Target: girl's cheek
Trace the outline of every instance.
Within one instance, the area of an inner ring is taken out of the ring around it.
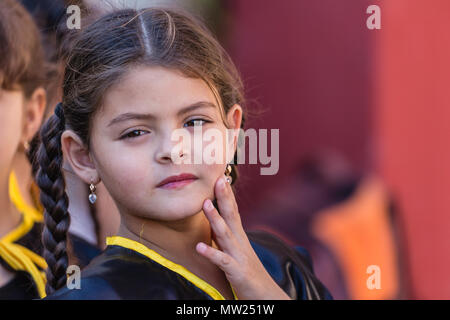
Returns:
[[[210,129],[209,135],[205,133],[208,129],[205,130],[202,141],[197,142],[202,148],[193,149],[192,154],[196,154],[197,159],[202,159],[202,165],[210,165],[214,164],[219,165],[225,165],[227,160],[227,152],[231,152],[227,148],[227,136],[225,130],[218,128],[214,127]]]
[[[223,170],[224,166],[225,165],[219,164],[212,164],[210,165],[203,165],[203,167],[201,171],[204,178],[208,186],[211,190],[214,190],[214,187],[217,180],[224,172]]]
[[[114,180],[122,182],[134,183],[138,183],[143,182],[144,178],[148,177],[149,171],[149,165],[146,165],[145,162],[127,163],[125,161],[121,162],[110,163],[112,164],[107,170]]]
[[[2,169],[6,166],[10,165],[21,139],[22,129],[21,113],[22,103],[21,96],[14,92],[11,93],[7,92],[3,92],[0,101],[0,140],[2,145],[0,155],[0,165]]]
[[[102,156],[98,161],[100,175],[105,184],[108,184],[110,188],[123,188],[132,189],[136,187],[141,187],[151,182],[146,180],[150,176],[151,166],[149,159],[141,159],[132,154],[123,152],[114,151],[110,153],[104,152]]]

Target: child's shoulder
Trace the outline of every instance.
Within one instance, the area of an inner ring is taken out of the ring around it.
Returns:
[[[67,285],[59,289],[45,298],[47,300],[112,300],[121,299],[114,289],[114,284],[110,282],[110,277],[120,273],[120,264],[111,268],[111,263],[109,262],[112,257],[109,250],[105,250],[96,257],[77,275],[73,273],[68,281],[71,285]]]
[[[56,291],[52,294],[46,297],[45,300],[117,300],[121,299],[108,281],[103,278],[98,276],[82,278],[80,287],[71,289],[66,286]]]
[[[299,246],[293,246],[285,239],[280,235],[272,231],[258,230],[253,230],[245,232],[246,233],[255,252],[262,254],[260,258],[266,259],[268,257],[275,255],[282,256],[286,258],[297,259],[301,259],[303,266],[313,271],[313,264],[311,256],[306,248]],[[269,253],[269,256],[265,255]]]
[[[273,233],[261,230],[253,230],[246,233],[255,252],[267,271],[282,289],[293,299],[309,300],[322,299],[332,299],[331,294],[315,275],[313,269],[313,265],[311,257],[309,253],[305,248],[298,246],[292,246],[278,236]]]
[[[137,252],[124,247],[112,245],[107,247],[103,252],[92,260],[90,264],[81,271],[81,276],[79,288],[70,289],[66,287],[59,289],[45,299],[70,300],[100,300],[133,299],[158,300],[181,299],[205,299],[206,295],[177,274]]]
[[[62,288],[46,299],[75,299],[79,300],[102,299],[108,300],[117,299],[181,299],[185,298],[194,299],[207,299],[207,295],[180,276],[137,252],[123,247],[110,245],[82,271],[80,285],[81,289],[74,289]],[[311,259],[307,251],[300,247],[293,247],[276,235],[263,231],[248,231],[247,235],[252,246],[267,271],[283,290],[293,299],[328,299],[332,298],[329,292],[315,276],[313,271]],[[152,285],[142,286],[143,282]]]

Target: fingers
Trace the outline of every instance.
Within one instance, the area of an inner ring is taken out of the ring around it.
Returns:
[[[228,254],[203,243],[204,242],[199,242],[196,247],[197,252],[209,260],[216,265],[222,270],[224,271],[228,279],[236,278],[236,273],[238,269],[239,271],[238,265],[235,259]]]
[[[233,233],[240,235],[243,230],[240,217],[238,211],[238,207],[232,190],[230,185],[226,181],[224,177],[220,177],[216,183],[215,188],[215,193],[220,214],[225,220],[230,227]]]
[[[211,200],[207,199],[204,203],[203,210],[206,216],[210,223],[211,227],[216,239],[218,244],[222,250],[233,255],[234,256],[238,254],[236,250],[238,245],[235,237],[232,231],[216,209],[212,204]]]

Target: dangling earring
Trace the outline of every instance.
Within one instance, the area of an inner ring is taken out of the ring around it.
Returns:
[[[92,182],[91,180],[90,188],[89,186],[91,192],[88,197],[91,204],[94,204],[97,198],[96,193],[95,195],[96,187]]]
[[[226,170],[225,173],[226,177],[226,181],[231,185],[232,181],[231,172],[232,172],[232,168],[230,164],[227,164]]]
[[[27,152],[28,154],[30,146],[28,141],[26,141],[23,143],[23,147],[26,153]]]

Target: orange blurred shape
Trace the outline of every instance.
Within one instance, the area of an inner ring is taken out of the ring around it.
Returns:
[[[399,289],[399,273],[396,252],[396,245],[388,210],[388,198],[381,180],[374,177],[368,177],[360,185],[355,194],[349,200],[319,213],[312,226],[313,234],[333,251],[342,269],[345,279],[350,298],[359,300],[366,299],[395,299]],[[373,265],[378,266],[380,271],[380,289],[375,288],[369,289],[368,280],[374,274],[373,270],[368,273],[367,268]]]

